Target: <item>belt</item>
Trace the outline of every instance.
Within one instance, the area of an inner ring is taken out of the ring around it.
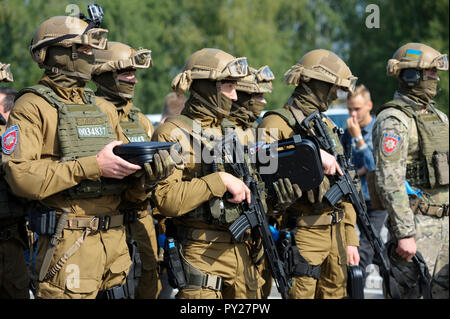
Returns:
[[[312,215],[300,216],[297,218],[297,222],[296,225],[299,226],[303,227],[320,226],[326,226],[334,225],[339,223],[343,220],[345,213],[344,211],[334,211],[332,212],[327,214],[317,215]]]
[[[177,237],[181,239],[196,240],[208,242],[223,243],[236,243],[236,242],[229,231],[225,231],[205,229],[200,229],[188,227],[181,226],[177,225]],[[242,242],[244,242],[250,238],[250,234],[247,232],[244,234]]]
[[[106,231],[110,229],[110,228],[114,228],[119,227],[124,225],[124,214],[119,214],[121,215],[107,216],[81,217],[77,217],[67,218],[64,228],[67,229],[76,230],[89,228],[92,232],[101,231]]]

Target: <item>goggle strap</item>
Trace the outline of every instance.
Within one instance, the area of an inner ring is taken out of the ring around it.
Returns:
[[[41,43],[35,47],[30,50],[33,52],[41,49],[45,47],[52,46],[50,45],[69,39],[74,38],[79,35],[77,34],[67,34],[65,35],[45,41]]]

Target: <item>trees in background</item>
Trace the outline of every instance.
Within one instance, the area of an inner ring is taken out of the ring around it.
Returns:
[[[449,44],[448,21],[449,0],[426,1],[414,0],[337,0],[281,0],[277,1],[259,0],[98,0],[105,12],[103,26],[109,30],[109,39],[152,50],[154,66],[147,70],[138,70],[135,103],[146,113],[161,113],[165,95],[171,91],[170,84],[172,79],[183,67],[188,56],[196,50],[205,47],[217,47],[237,56],[246,56],[251,66],[257,68],[268,64],[276,75],[273,94],[267,94],[268,108],[279,108],[286,102],[293,88],[284,85],[283,74],[310,49],[321,48],[333,50],[346,61],[354,73],[371,91],[376,106],[391,99],[397,84],[395,80],[386,76],[385,69],[387,61],[398,47],[407,42],[423,42],[432,46],[441,52],[448,53]],[[16,89],[35,84],[43,73],[30,58],[28,47],[34,32],[40,23],[52,16],[74,13],[69,4],[77,4],[82,12],[86,13],[86,6],[94,1],[26,0],[0,0],[0,61],[11,63],[15,81],[12,85]],[[448,115],[448,72],[441,72],[441,91],[437,99],[438,103]],[[371,3],[379,7],[379,28],[367,28],[366,21],[371,12],[366,10]]]

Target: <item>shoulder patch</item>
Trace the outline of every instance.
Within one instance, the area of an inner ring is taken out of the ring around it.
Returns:
[[[397,152],[400,147],[402,140],[402,138],[397,134],[391,131],[386,131],[383,133],[383,137],[381,141],[382,145],[381,146],[382,153],[386,156],[391,156]]]
[[[4,152],[6,155],[10,155],[13,152],[17,145],[19,141],[19,130],[17,125],[8,128],[2,136],[1,142],[3,154]]]

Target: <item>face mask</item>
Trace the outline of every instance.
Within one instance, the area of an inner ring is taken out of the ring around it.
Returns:
[[[134,97],[134,93],[135,85],[127,82],[117,80],[117,76],[115,72],[109,71],[110,72],[105,72],[98,75],[94,75],[93,79],[95,83],[101,92],[106,95],[110,97],[110,100],[117,101],[121,102],[122,100],[126,102],[130,100]]]
[[[427,104],[437,95],[438,91],[438,86],[439,80],[420,80],[419,83],[412,87],[409,86],[402,81],[400,83],[399,91],[415,101],[422,104]]]
[[[207,109],[218,117],[225,117],[229,115],[232,105],[232,100],[227,97],[222,93],[221,94],[219,86],[219,95],[215,81],[205,80],[194,80],[191,86],[190,92],[194,94],[195,98],[202,102],[202,106],[197,106],[198,109],[202,108],[202,107]]]
[[[318,108],[320,112],[324,112],[327,111],[330,105],[333,101],[337,99],[337,94],[336,90],[333,89],[333,85],[329,83],[321,81],[315,80],[311,80],[308,86],[309,86],[317,98],[319,103]]]
[[[61,70],[57,75],[61,74],[78,81],[86,83],[90,81],[92,69],[95,61],[94,55],[89,55],[82,52],[77,52],[77,58],[72,59],[72,48],[68,48],[56,46],[48,48],[45,64],[50,70],[51,74],[51,67],[55,67]]]
[[[117,81],[117,90],[121,96],[122,97],[125,99],[130,100],[134,97],[135,87],[135,85],[131,83],[122,81],[118,80],[120,81]]]

